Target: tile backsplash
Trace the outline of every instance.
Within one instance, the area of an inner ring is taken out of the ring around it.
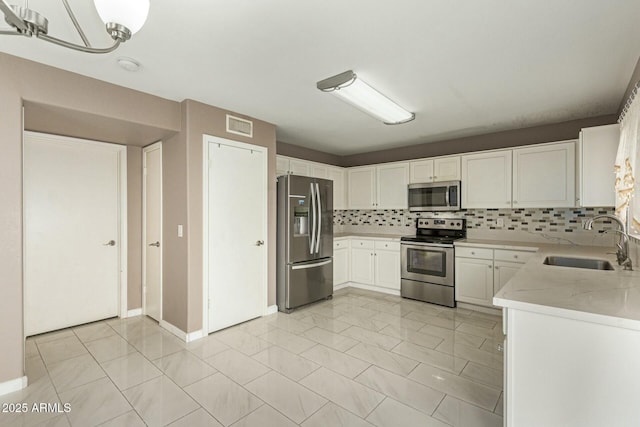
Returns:
[[[338,231],[353,232],[376,232],[402,234],[413,234],[415,230],[415,222],[417,218],[448,217],[465,218],[467,222],[467,233],[469,238],[486,238],[493,237],[508,240],[538,240],[550,236],[559,240],[576,241],[582,240],[581,244],[597,243],[609,239],[612,233],[602,236],[605,231],[617,227],[609,221],[598,221],[594,223],[593,231],[582,231],[582,222],[584,218],[602,214],[613,214],[615,210],[611,207],[603,208],[550,208],[546,209],[536,208],[504,209],[471,209],[455,212],[410,212],[406,210],[334,210],[334,226]],[[498,227],[498,219],[502,219],[503,225]],[[593,238],[600,233],[600,239]]]

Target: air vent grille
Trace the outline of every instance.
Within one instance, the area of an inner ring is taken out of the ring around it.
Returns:
[[[253,122],[248,120],[229,115],[226,115],[226,128],[227,132],[244,136],[252,138],[253,134]]]

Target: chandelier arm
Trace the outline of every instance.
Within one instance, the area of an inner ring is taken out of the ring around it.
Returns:
[[[62,0],[62,1],[69,16],[72,22],[79,34],[86,47],[92,48],[91,47],[91,45],[82,29],[73,12],[67,0]]]
[[[17,28],[20,32],[24,32],[28,31],[28,28],[24,21],[16,14],[10,6],[5,0],[0,0],[0,10],[4,13],[6,22]]]
[[[75,50],[87,53],[100,54],[108,53],[113,51],[118,48],[121,42],[120,40],[116,39],[114,44],[110,47],[104,48],[96,48],[79,45],[62,40],[45,34],[39,33],[35,35],[40,39],[50,42],[54,44]]]

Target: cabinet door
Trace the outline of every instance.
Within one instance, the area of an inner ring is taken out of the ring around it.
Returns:
[[[309,176],[317,178],[327,179],[328,177],[328,168],[326,165],[315,163],[310,163],[309,168],[310,166],[310,174]]]
[[[400,291],[400,272],[401,268],[400,251],[393,251],[377,250],[374,254],[375,270],[375,285]]]
[[[455,288],[456,300],[458,301],[487,306],[492,306],[493,290],[494,287],[493,282],[493,261],[487,260],[464,258],[456,257],[455,262],[456,266],[455,273]]]
[[[349,281],[349,249],[345,247],[340,249],[334,249],[333,256],[334,280],[334,286],[339,285],[345,283]]]
[[[290,159],[290,173],[294,175],[306,176],[310,176],[310,163],[302,160],[294,159]]]
[[[428,183],[433,182],[434,168],[434,161],[429,159],[423,160],[410,162],[410,183]]]
[[[352,247],[351,252],[351,281],[358,283],[365,284],[374,285],[374,249],[361,249]]]
[[[462,189],[462,209],[477,208],[511,208],[512,154],[511,150],[499,151],[466,155],[462,156]]]
[[[461,180],[461,156],[452,156],[452,157],[438,158],[434,159],[434,174],[433,178],[434,182]]]
[[[393,164],[383,165],[376,167],[377,177],[376,185],[377,189],[377,194],[376,209],[408,209],[408,195],[409,167],[409,163],[395,163]]]
[[[333,205],[334,210],[342,210],[347,209],[346,200],[345,175],[345,170],[341,168],[334,168],[330,167],[328,170],[328,179],[333,181]]]
[[[615,205],[615,180],[614,167],[619,141],[620,128],[618,124],[601,126],[582,129],[580,136],[580,154],[578,164],[580,168],[579,174],[580,192],[579,205],[586,207],[606,207]]]
[[[532,147],[513,150],[513,208],[528,207],[540,207],[544,208],[559,207],[570,207],[575,206],[575,141],[563,143],[547,144]]]
[[[282,156],[277,155],[276,158],[276,175],[278,176],[285,175],[289,174],[290,163],[289,158]]]
[[[498,261],[494,261],[494,275],[493,294],[495,295],[516,273],[521,268],[522,264],[518,263]]]
[[[348,203],[349,209],[375,209],[375,195],[376,167],[359,167],[348,169]]]

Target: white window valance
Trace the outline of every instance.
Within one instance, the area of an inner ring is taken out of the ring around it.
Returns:
[[[615,166],[616,179],[615,183],[616,197],[616,214],[623,222],[629,226],[629,232],[636,235],[640,234],[640,189],[640,185],[636,185],[636,180],[640,166],[640,159],[638,151],[640,147],[640,96],[636,96],[628,105],[624,116],[620,124],[621,126],[620,142],[617,154]]]

